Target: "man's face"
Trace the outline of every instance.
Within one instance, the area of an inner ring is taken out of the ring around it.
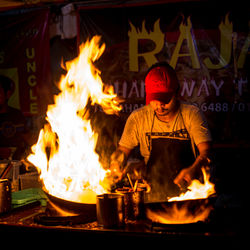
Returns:
[[[175,97],[173,96],[169,103],[166,103],[156,100],[151,101],[150,104],[154,110],[158,117],[159,116],[165,116],[172,112],[174,109],[176,101],[175,102]]]

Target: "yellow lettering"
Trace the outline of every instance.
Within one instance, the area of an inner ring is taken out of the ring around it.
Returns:
[[[219,27],[220,33],[221,34],[220,39],[221,40],[220,45],[220,54],[218,58],[219,62],[217,64],[213,64],[210,59],[209,57],[208,57],[204,59],[204,63],[208,68],[213,69],[219,69],[224,67],[228,65],[230,61],[231,56],[232,44],[232,36],[233,26],[231,22],[229,22],[228,15],[228,13],[225,18],[225,21],[220,23]]]
[[[38,114],[38,104],[34,102],[35,103],[30,103],[30,113],[33,114]]]
[[[35,52],[34,48],[28,49],[30,48],[26,48],[26,57],[30,59],[34,58],[35,56]]]
[[[36,72],[36,62],[34,61],[32,62],[27,62],[27,72]]]
[[[31,75],[29,76],[27,81],[28,81],[29,86],[33,87],[37,84],[36,80],[36,76],[35,75]]]
[[[141,31],[137,31],[135,27],[130,23],[131,30],[128,32],[129,40],[129,70],[132,71],[138,72],[139,68],[139,57],[143,57],[149,67],[153,64],[157,62],[157,58],[154,56],[161,51],[164,45],[164,33],[161,32],[159,23],[161,19],[159,19],[155,22],[154,26],[154,30],[151,32],[147,32],[147,31],[145,27],[145,19],[142,24],[142,29]],[[155,43],[155,47],[152,51],[141,53],[139,53],[139,49],[138,47],[140,38],[141,39],[146,39],[151,40]]]
[[[178,39],[177,43],[170,61],[170,65],[174,68],[175,68],[179,57],[191,57],[192,65],[193,68],[198,69],[200,68],[200,63],[197,54],[196,48],[194,43],[194,39],[193,35],[191,31],[192,29],[192,25],[189,17],[187,20],[187,25],[185,25],[182,23],[181,23],[179,28],[180,32],[180,35]],[[188,41],[187,42],[187,46],[189,50],[189,53],[180,53],[181,48],[184,40]]]
[[[29,93],[30,100],[37,100],[37,95],[36,97],[33,93],[33,89],[31,89],[30,88]]]

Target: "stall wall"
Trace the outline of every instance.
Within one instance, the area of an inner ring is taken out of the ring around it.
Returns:
[[[12,107],[21,110],[25,116],[32,116],[40,114],[46,110],[47,91],[50,81],[50,65],[49,42],[49,8],[38,9],[19,9],[0,13],[0,74],[9,77],[15,84],[12,95],[8,104]]]
[[[96,35],[102,35],[102,40],[106,45],[106,49],[96,66],[102,71],[102,77],[105,83],[112,84],[117,94],[126,100],[123,106],[123,114],[128,116],[131,112],[145,104],[144,78],[146,70],[153,64],[160,61],[166,61],[176,70],[181,85],[180,98],[199,106],[206,116],[215,142],[220,143],[247,143],[250,138],[249,128],[250,124],[248,118],[250,113],[249,90],[249,38],[249,7],[240,5],[236,6],[225,5],[217,6],[207,2],[190,2],[186,3],[174,3],[139,6],[120,5],[108,7],[100,6],[93,8],[79,6],[78,10],[79,18],[79,44]]]

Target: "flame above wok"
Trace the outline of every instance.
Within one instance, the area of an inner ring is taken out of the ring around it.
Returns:
[[[151,221],[166,224],[181,224],[194,223],[200,221],[205,221],[213,208],[212,203],[212,198],[208,198],[215,193],[215,185],[209,181],[210,175],[206,171],[204,167],[202,167],[203,179],[203,183],[196,179],[194,179],[188,187],[187,191],[179,196],[168,199],[168,202],[158,203],[152,204],[148,204],[146,212],[147,216]]]
[[[46,119],[47,123],[40,132],[38,140],[36,144],[32,146],[32,153],[28,156],[27,160],[37,167],[46,190],[51,195],[70,201],[86,203],[95,203],[97,194],[105,193],[109,186],[106,176],[109,174],[109,170],[104,170],[99,161],[99,157],[95,151],[98,134],[94,133],[91,127],[90,121],[85,117],[87,104],[91,101],[91,105],[97,104],[101,106],[105,113],[112,114],[118,112],[121,108],[114,92],[112,86],[104,86],[100,76],[100,71],[94,66],[93,62],[100,58],[105,48],[105,44],[99,45],[101,37],[95,36],[90,40],[80,46],[80,53],[78,57],[71,61],[66,63],[67,74],[61,78],[58,86],[61,92],[54,97],[54,104],[48,106]]]

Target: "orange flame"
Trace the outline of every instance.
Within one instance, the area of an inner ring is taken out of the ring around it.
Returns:
[[[154,211],[148,208],[146,212],[148,218],[153,221],[156,222],[168,224],[176,224],[193,223],[199,221],[203,221],[207,218],[211,211],[212,207],[208,200],[204,199],[215,193],[214,184],[209,181],[210,175],[206,173],[204,166],[202,169],[204,183],[202,183],[198,180],[194,179],[189,186],[187,191],[179,196],[168,199],[168,205],[162,205],[161,211]],[[200,201],[196,201],[196,206],[191,212],[189,206],[190,202],[184,203],[181,202],[177,205],[178,204],[173,202],[175,201],[196,200],[200,198]]]
[[[206,173],[205,167],[201,169],[203,174],[204,183],[202,183],[198,180],[194,179],[189,186],[187,191],[179,196],[170,198],[168,201],[179,201],[184,200],[201,199],[206,198],[210,196],[215,193],[215,191],[214,184],[209,181],[210,175]]]
[[[100,76],[100,71],[92,64],[103,54],[106,45],[99,46],[100,36],[94,36],[91,41],[88,41],[80,46],[80,55],[75,59],[66,63],[67,74],[61,78],[59,85],[61,91],[58,95],[54,96],[54,104],[48,106],[46,121],[48,122],[40,132],[38,140],[36,144],[32,146],[32,152],[27,159],[37,167],[40,173],[40,177],[43,181],[44,186],[47,192],[54,196],[68,200],[77,202],[92,203],[96,203],[96,195],[105,192],[107,187],[105,182],[105,178],[108,171],[104,170],[99,162],[99,158],[95,151],[96,144],[98,135],[93,132],[89,120],[83,119],[86,112],[86,106],[90,100],[92,105],[97,104],[101,105],[104,111],[109,114],[118,112],[121,108],[112,87],[108,88],[103,91],[104,86]]]
[[[205,221],[208,216],[209,215],[212,208],[213,207],[205,203],[200,205],[193,211],[190,211],[188,204],[182,204],[182,206],[178,206],[175,202],[172,206],[163,205],[160,211],[154,211],[149,209],[148,208],[146,212],[149,219],[155,222],[166,224],[179,224],[194,223],[200,221]]]

